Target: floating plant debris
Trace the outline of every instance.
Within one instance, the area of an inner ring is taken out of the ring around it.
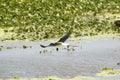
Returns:
[[[117,65],[120,65],[120,62],[118,62]]]
[[[25,45],[23,45],[23,48],[26,49],[28,47]]]
[[[14,47],[8,47],[5,49],[12,49]]]
[[[0,48],[0,52],[2,49],[3,48]]]
[[[56,51],[60,50],[58,49],[60,48],[56,48]]]

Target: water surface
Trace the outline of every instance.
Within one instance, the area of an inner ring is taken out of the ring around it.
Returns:
[[[104,39],[84,40],[76,40],[78,41],[70,40],[66,41],[72,44],[76,44],[78,47],[67,49],[67,47],[61,47],[63,46],[57,47],[40,48],[40,44],[44,44],[45,45],[50,44],[48,43],[53,41],[49,41],[29,42],[23,41],[17,42],[1,42],[0,61],[0,78],[4,78],[21,77],[28,77],[32,78],[37,77],[42,77],[55,76],[63,78],[70,78],[78,76],[91,76],[95,77],[97,72],[98,73],[101,72],[102,69],[106,67],[112,67],[110,68],[120,69],[120,65],[118,65],[116,64],[120,62],[120,39],[116,38],[104,38]],[[56,49],[57,48],[60,50],[56,51]]]

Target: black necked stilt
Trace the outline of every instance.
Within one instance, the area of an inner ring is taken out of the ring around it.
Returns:
[[[65,34],[62,38],[58,39],[60,40],[54,43],[50,43],[49,45],[46,46],[42,45],[39,45],[44,48],[52,46],[56,46],[60,45],[67,46],[72,46],[70,44],[66,43],[64,43],[68,38],[70,36],[71,32],[69,30],[69,32]]]
[[[117,20],[113,23],[117,26],[120,27],[120,20]]]

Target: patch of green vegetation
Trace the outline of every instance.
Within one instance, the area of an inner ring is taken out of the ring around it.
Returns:
[[[6,47],[6,49],[12,49],[14,47],[8,47],[10,46]]]
[[[77,76],[73,78],[60,78],[53,76],[45,78],[24,78],[16,77],[8,79],[5,80],[109,80],[110,78],[114,80],[115,79],[113,78],[115,77],[110,77],[113,76],[120,75],[120,70],[114,69],[112,70],[104,70],[101,72],[96,74],[96,77],[82,76]],[[119,77],[117,78],[115,78],[116,79],[120,80],[119,79]],[[101,76],[102,77],[97,77],[97,76]],[[1,78],[0,80],[2,80]]]
[[[0,48],[0,51],[2,51],[2,48]]]
[[[25,49],[29,46],[24,45],[23,44],[23,48]]]
[[[120,70],[114,69],[111,68],[111,69],[104,70],[100,73],[97,74],[97,76],[113,76],[120,75]]]
[[[105,67],[106,68],[101,69],[105,71],[106,70],[113,70],[113,68]]]
[[[118,62],[117,65],[120,65],[120,62]]]
[[[16,77],[12,79],[8,79],[9,80],[99,80],[99,79],[85,76],[79,76],[74,78],[68,79],[66,79],[55,77],[42,78],[20,78]],[[7,79],[6,79],[6,80],[7,80]]]
[[[45,39],[51,38],[55,38],[59,37],[67,32],[69,28],[71,28],[73,33],[72,35],[73,37],[84,36],[89,36],[105,34],[113,34],[120,33],[120,28],[116,27],[114,24],[114,20],[119,19],[120,15],[119,16],[120,8],[120,4],[118,0],[110,0],[112,1],[104,0],[58,0],[51,0],[53,1],[47,0],[11,0],[7,1],[5,0],[1,0],[0,3],[0,39],[1,41],[8,40],[32,40],[30,41]]]

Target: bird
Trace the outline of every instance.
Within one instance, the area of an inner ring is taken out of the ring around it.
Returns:
[[[117,20],[113,23],[117,26],[120,27],[120,20]]]
[[[64,45],[62,46],[67,46],[67,47],[71,45],[67,43],[64,43],[69,37],[71,34],[71,32],[69,30],[64,36],[60,38],[57,42],[51,43],[49,45],[45,46],[40,44],[41,47],[43,48],[55,46]]]

